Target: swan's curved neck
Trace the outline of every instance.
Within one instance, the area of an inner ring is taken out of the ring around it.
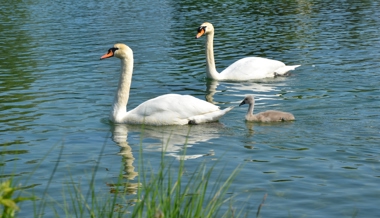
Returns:
[[[207,66],[206,69],[207,77],[213,79],[218,80],[220,76],[216,69],[214,55],[213,47],[214,31],[213,31],[208,34],[207,35],[206,46],[205,44],[206,50],[206,62]]]
[[[249,108],[248,108],[246,116],[247,120],[255,120],[256,118],[256,117],[253,113],[254,107],[254,103],[250,103],[249,106]]]
[[[133,57],[127,57],[129,58],[125,58],[121,59],[121,72],[117,91],[115,96],[114,99],[113,107],[111,113],[111,119],[115,122],[121,122],[125,117],[127,113],[127,104],[128,102],[131,83],[133,70]]]

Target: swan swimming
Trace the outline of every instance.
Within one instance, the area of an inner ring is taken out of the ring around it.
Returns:
[[[287,121],[291,121],[295,120],[295,118],[293,114],[286,112],[271,110],[266,111],[258,113],[259,114],[253,114],[254,106],[255,101],[253,96],[250,95],[245,97],[243,101],[238,105],[240,106],[246,104],[250,105],[246,114],[245,118],[247,121],[264,122],[272,122]]]
[[[206,62],[207,64],[206,69],[207,77],[216,80],[222,80],[243,81],[247,80],[268,78],[272,77],[281,76],[285,76],[288,71],[293,70],[301,65],[286,66],[283,62],[275,60],[265,58],[257,57],[247,57],[239,60],[235,62],[228,67],[220,73],[217,72],[215,64],[214,53],[213,49],[214,29],[213,24],[206,22],[199,26],[197,35],[196,36],[197,39],[201,37],[202,35],[206,35]]]
[[[216,121],[234,107],[229,107],[222,110],[217,106],[189,95],[169,94],[159,96],[142,103],[134,109],[127,111],[127,107],[133,71],[133,52],[126,44],[118,43],[108,50],[108,52],[100,58],[101,60],[115,56],[121,60],[121,72],[117,90],[110,116],[110,121],[117,123],[139,124],[158,125],[176,125],[197,124]]]

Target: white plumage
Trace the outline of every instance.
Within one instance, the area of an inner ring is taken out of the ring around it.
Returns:
[[[213,49],[214,29],[213,25],[211,23],[205,22],[198,29],[198,33],[195,38],[199,38],[203,35],[207,35],[206,46],[206,61],[207,65],[206,69],[207,77],[216,80],[229,80],[238,81],[267,78],[286,75],[287,71],[293,70],[301,65],[287,66],[282,62],[275,60],[265,58],[257,57],[247,57],[239,60],[235,62],[228,67],[220,73],[217,72],[215,64],[214,53]]]
[[[124,44],[119,43],[114,45],[114,47],[109,49],[107,54],[103,55],[101,59],[109,58],[114,56],[121,59],[121,71],[119,83],[116,95],[115,96],[112,110],[110,116],[110,120],[116,123],[143,124],[154,125],[175,125],[196,124],[217,121],[219,118],[232,109],[232,107],[221,110],[216,106],[210,103],[188,95],[170,94],[163,95],[149,100],[141,104],[134,109],[127,112],[127,107],[133,70],[133,53],[131,49]]]

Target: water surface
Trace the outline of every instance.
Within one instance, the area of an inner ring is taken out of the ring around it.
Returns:
[[[145,160],[155,167],[160,163],[162,144],[168,145],[166,159],[175,162],[187,142],[186,171],[191,172],[204,162],[211,166],[217,161],[215,168],[227,178],[237,166],[243,166],[231,189],[237,207],[246,205],[245,210],[254,215],[264,195],[269,194],[260,214],[265,217],[378,217],[380,213],[377,209],[379,192],[378,186],[380,177],[379,154],[380,38],[380,4],[376,1],[247,1],[137,1],[41,1],[36,2],[6,1],[0,6],[0,97],[0,122],[1,168],[4,180],[13,176],[25,185],[37,185],[30,191],[41,196],[57,163],[58,167],[48,191],[48,196],[61,203],[64,188],[73,182],[86,187],[96,164],[100,164],[96,176],[96,188],[100,194],[110,191],[107,183],[116,182],[118,174],[122,168],[126,178],[136,181],[141,136]],[[271,124],[254,124],[243,121],[247,107],[237,107],[216,123],[189,127],[149,127],[142,131],[140,126],[114,125],[108,122],[108,116],[118,79],[120,63],[117,59],[98,60],[116,41],[126,43],[134,50],[135,66],[128,108],[134,108],[140,103],[156,96],[169,93],[189,94],[214,103],[221,107],[237,106],[246,94],[254,94],[256,98],[255,112],[272,109],[292,112],[297,118],[296,122]],[[215,26],[215,54],[217,69],[221,71],[236,60],[246,56],[259,56],[280,60],[290,65],[302,64],[290,77],[241,82],[218,82],[205,79],[204,38],[194,39],[197,27],[206,20]],[[30,215],[33,210],[32,203],[23,203],[20,217]],[[47,210],[46,216],[52,216],[51,211]]]

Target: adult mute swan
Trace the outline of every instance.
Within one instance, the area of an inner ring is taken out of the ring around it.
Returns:
[[[214,28],[212,24],[208,22],[204,22],[198,29],[198,32],[196,36],[197,39],[204,35],[207,37],[206,44],[206,56],[207,68],[206,66],[207,77],[216,80],[228,80],[239,81],[255,79],[260,79],[279,76],[284,76],[288,71],[293,70],[301,65],[287,66],[282,62],[265,58],[257,57],[247,57],[239,60],[235,62],[220,73],[217,72],[215,64],[213,46],[214,32]]]
[[[108,50],[108,52],[99,59],[109,58],[114,56],[121,59],[121,72],[118,86],[110,116],[110,120],[116,123],[143,124],[154,125],[176,125],[195,124],[216,121],[234,107],[231,107],[221,110],[220,111],[219,107],[207,102],[188,95],[168,94],[151,99],[141,104],[134,109],[127,112],[127,106],[129,95],[133,70],[133,52],[127,45],[118,43]]]
[[[295,118],[293,114],[286,112],[271,110],[270,110],[256,114],[253,114],[255,99],[254,101],[254,97],[249,95],[245,97],[243,101],[238,105],[240,106],[245,104],[249,104],[249,107],[247,112],[245,118],[247,121],[266,122],[289,121],[291,121],[295,120]]]

